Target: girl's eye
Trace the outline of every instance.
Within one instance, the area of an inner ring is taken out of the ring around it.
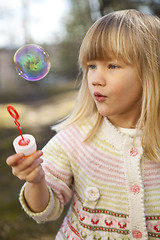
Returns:
[[[96,67],[96,65],[93,65],[91,64],[87,66],[91,69],[95,69]]]
[[[118,68],[118,66],[114,64],[109,64],[108,68],[110,69],[114,69]]]

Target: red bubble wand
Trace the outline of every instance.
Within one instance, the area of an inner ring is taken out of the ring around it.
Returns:
[[[25,140],[22,134],[21,127],[21,126],[19,122],[18,123],[19,115],[17,111],[12,105],[8,105],[7,108],[7,109],[9,113],[13,119],[15,124],[18,128],[19,131],[22,138],[19,142],[19,145],[24,146],[24,145],[28,145],[30,141],[30,140],[26,138]]]

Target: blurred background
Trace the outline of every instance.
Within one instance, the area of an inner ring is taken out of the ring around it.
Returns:
[[[49,240],[54,238],[62,221],[63,217],[57,221],[48,223],[41,225],[37,224],[24,213],[20,206],[18,199],[19,191],[23,183],[17,179],[12,175],[11,170],[6,164],[6,158],[14,152],[12,145],[14,138],[19,135],[18,131],[6,109],[7,104],[11,104],[16,108],[20,115],[20,121],[22,128],[22,133],[29,133],[35,136],[40,150],[44,145],[56,132],[51,131],[51,126],[58,120],[69,114],[74,105],[79,82],[77,78],[79,70],[77,61],[81,42],[86,32],[92,24],[100,17],[112,11],[131,8],[137,9],[143,12],[149,13],[160,16],[160,0],[57,0],[0,0],[0,204],[0,239],[13,240]],[[35,82],[28,81],[19,76],[16,71],[13,60],[14,53],[21,47],[30,43],[34,43],[43,47],[50,54],[51,69],[48,75],[42,80]],[[68,210],[66,206],[65,212]]]

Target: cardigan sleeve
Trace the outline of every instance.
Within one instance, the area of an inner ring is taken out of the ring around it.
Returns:
[[[25,184],[22,188],[20,195],[20,202],[23,208],[28,215],[38,222],[43,222],[52,220],[56,220],[61,214],[64,208],[64,205],[69,202],[72,197],[72,188],[73,178],[70,161],[71,161],[66,149],[63,145],[65,145],[62,140],[64,139],[64,132],[62,131],[52,138],[46,145],[42,150],[44,155],[42,156],[43,160],[42,166],[45,173],[45,177],[50,194],[50,199],[49,203],[47,207],[43,212],[39,213],[33,213],[27,206],[24,196],[24,192]]]
[[[48,205],[44,211],[37,213],[33,212],[28,206],[25,199],[24,194],[25,187],[26,183],[25,183],[22,188],[20,192],[19,199],[19,200],[24,211],[32,218],[38,223],[42,223],[48,221],[54,220],[57,219],[57,213],[61,211],[59,201],[55,195],[54,197],[54,194],[52,190],[48,187],[49,192],[50,196],[50,199]]]
[[[72,191],[71,187],[73,182],[73,177],[71,163],[71,158],[68,153],[64,145],[66,145],[65,140],[63,143],[64,135],[64,131],[62,131],[52,138],[46,145],[42,150],[43,152],[43,162],[42,166],[44,170],[45,174],[45,177],[47,184],[53,191],[58,198],[62,206],[69,202],[72,196]]]

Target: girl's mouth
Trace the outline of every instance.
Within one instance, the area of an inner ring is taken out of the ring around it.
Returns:
[[[105,101],[106,98],[107,97],[98,92],[94,92],[94,96],[96,101],[101,102]]]

